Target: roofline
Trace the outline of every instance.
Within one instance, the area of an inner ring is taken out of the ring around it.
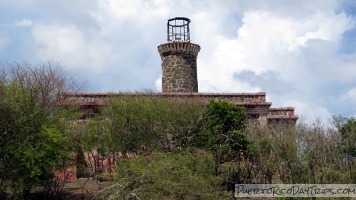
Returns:
[[[295,108],[293,107],[271,107],[270,110],[273,111],[294,111]]]
[[[285,115],[267,115],[267,119],[271,120],[276,119],[290,119],[297,120],[298,118],[298,116],[296,115],[291,116]]]
[[[133,96],[131,95],[151,96],[265,96],[267,92],[247,93],[162,93],[156,92],[158,93],[133,92],[112,92],[114,93],[106,92],[101,93],[99,92],[77,92],[79,93],[72,92],[74,93],[68,92],[62,93],[63,96],[113,96],[117,96],[128,95]]]

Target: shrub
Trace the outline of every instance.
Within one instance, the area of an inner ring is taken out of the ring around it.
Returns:
[[[104,199],[110,197],[125,198],[137,196],[141,199],[162,199],[166,198],[171,199],[226,199],[232,196],[232,193],[226,192],[221,185],[223,181],[223,177],[216,177],[213,170],[214,160],[212,155],[208,152],[201,150],[193,149],[176,152],[153,152],[150,154],[142,157],[134,158],[125,161],[121,160],[118,163],[117,177],[116,178],[117,182],[111,188],[101,191],[94,199]]]

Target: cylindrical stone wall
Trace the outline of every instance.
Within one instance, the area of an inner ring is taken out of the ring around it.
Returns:
[[[158,46],[158,50],[160,54],[162,62],[162,92],[176,92],[189,93],[198,92],[197,69],[197,56],[200,50],[200,46],[189,42],[174,42],[172,43],[168,43]]]

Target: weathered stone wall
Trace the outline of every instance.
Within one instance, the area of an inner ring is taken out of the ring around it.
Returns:
[[[198,92],[197,71],[197,66],[196,62],[197,56],[192,55],[188,54],[180,54],[178,55],[170,55],[163,57],[162,64],[163,73],[162,76],[162,88],[163,92]]]
[[[282,107],[278,108],[271,108],[269,109],[269,113],[267,113],[271,116],[277,116],[275,115],[280,116],[278,115],[293,116],[294,114],[294,108],[292,107]]]
[[[227,100],[238,105],[244,106],[246,108],[247,118],[257,120],[263,126],[270,123],[278,122],[287,123],[291,122],[295,123],[299,117],[294,114],[294,107],[276,108],[270,108],[272,102],[266,102],[266,93],[262,92],[254,93],[183,93],[177,92],[179,93],[63,93],[61,98],[58,102],[67,105],[76,105],[80,106],[86,109],[79,109],[84,110],[90,109],[95,110],[91,113],[96,113],[95,108],[99,106],[106,106],[105,99],[112,97],[127,96],[153,96],[165,98],[170,98],[191,99],[195,101],[200,101],[206,105],[212,99]]]
[[[61,100],[65,103],[80,103],[86,105],[92,105],[95,103],[100,105],[104,105],[104,100],[111,97],[130,96],[153,96],[165,98],[186,98],[204,101],[206,103],[210,103],[208,102],[212,99],[227,100],[231,102],[235,103],[239,105],[249,106],[254,105],[260,105],[268,103],[269,107],[272,103],[266,102],[266,92],[248,93],[138,93],[140,92],[134,93],[129,93],[121,92],[119,93],[63,93]],[[255,109],[255,107],[251,107],[248,109]]]
[[[164,44],[158,46],[158,50],[160,54],[162,61],[162,91],[175,93],[177,92],[182,93],[194,93],[198,92],[197,69],[197,56],[200,50],[200,46],[189,42],[176,42],[172,43],[168,43]]]

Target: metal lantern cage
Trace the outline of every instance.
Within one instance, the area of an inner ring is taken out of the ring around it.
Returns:
[[[189,23],[192,21],[188,18],[182,17],[174,17],[176,18],[169,19],[167,23],[167,41],[178,42],[189,42],[190,40],[190,36]]]

